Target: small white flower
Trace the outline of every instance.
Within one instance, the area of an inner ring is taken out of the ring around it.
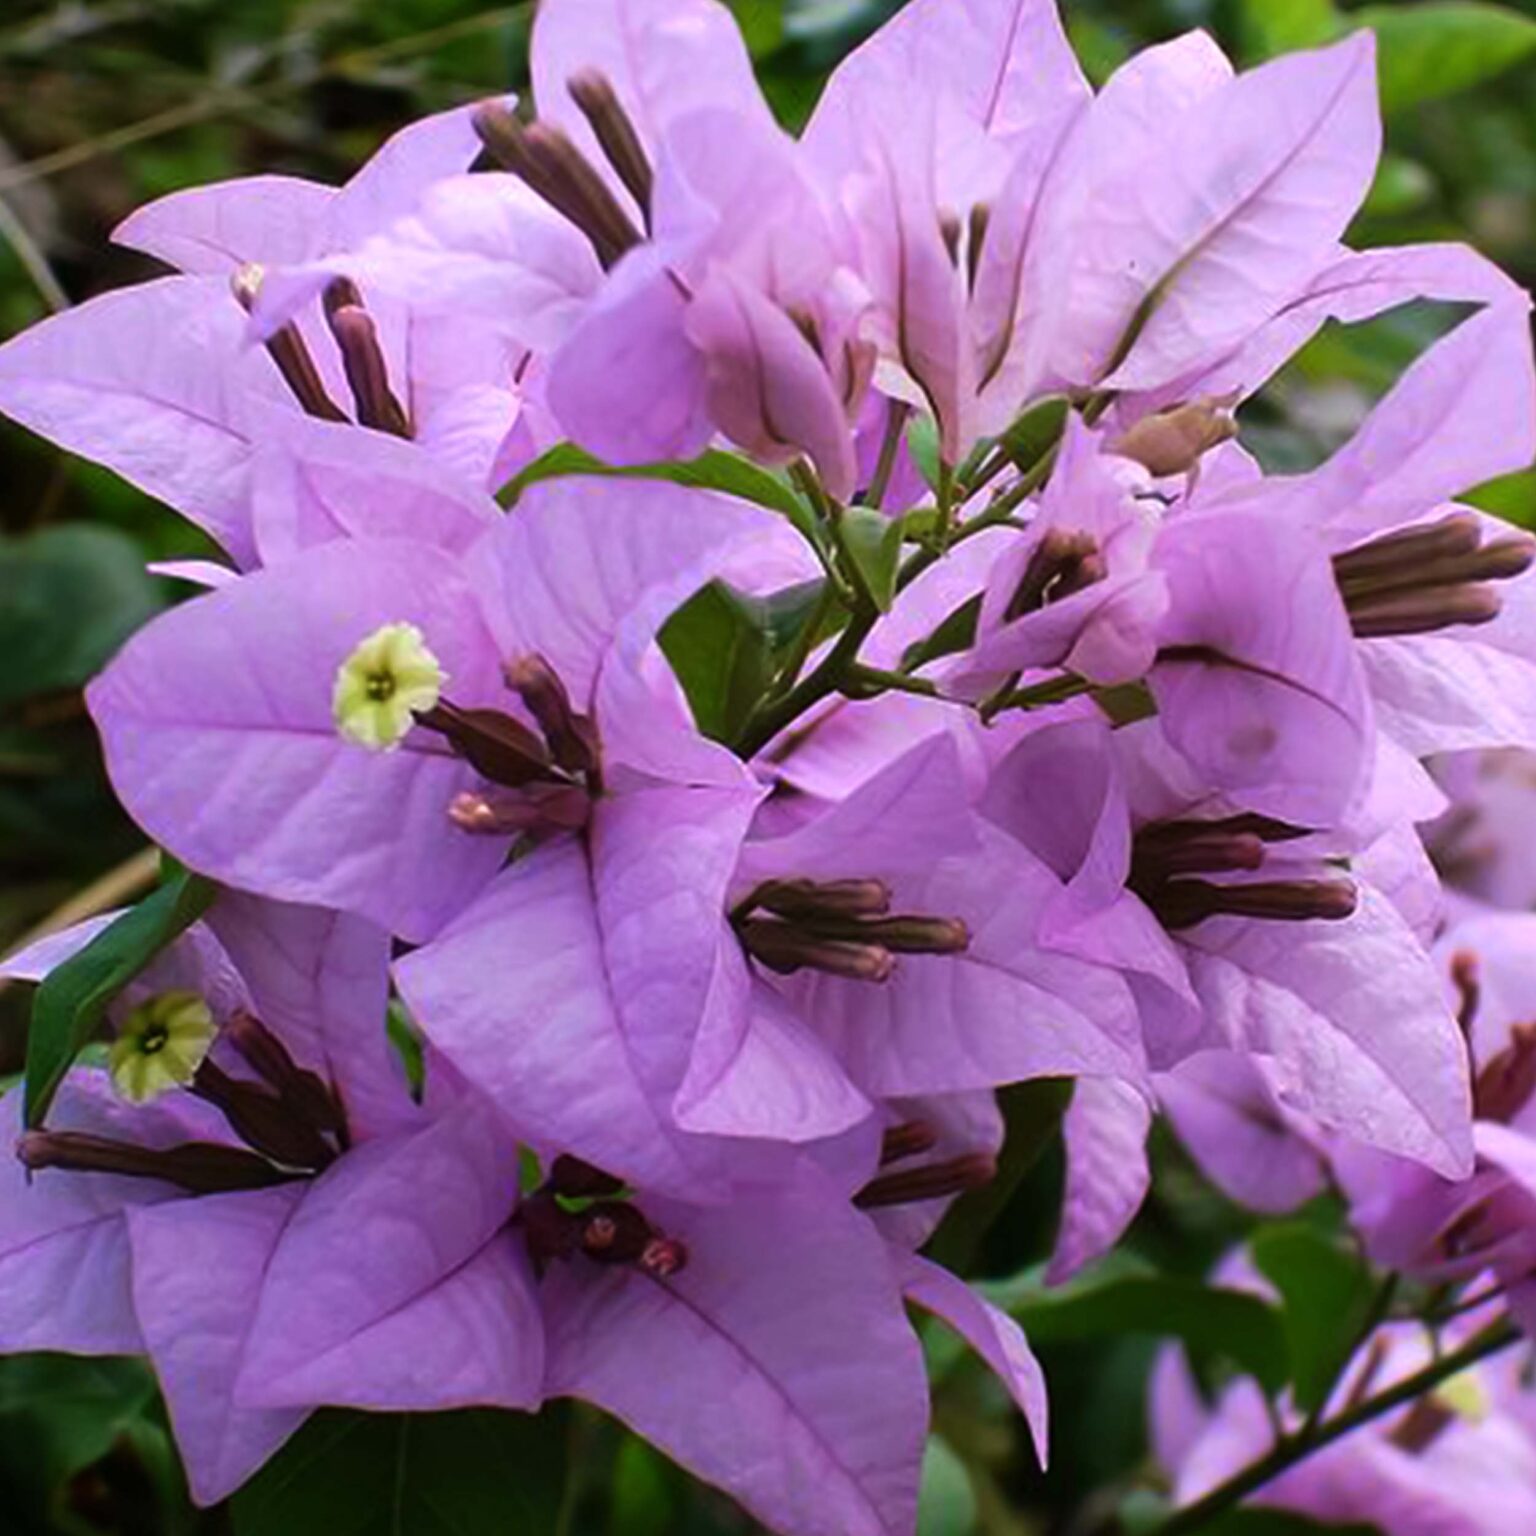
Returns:
[[[112,1083],[117,1094],[129,1103],[144,1104],[175,1088],[191,1082],[216,1037],[217,1029],[210,1007],[196,992],[172,989],[151,998],[128,1015],[111,1046],[108,1059]]]
[[[423,634],[414,624],[399,622],[384,625],[362,641],[338,669],[333,696],[333,718],[341,736],[374,751],[393,751],[407,735],[417,714],[436,706],[448,676],[426,643]]]

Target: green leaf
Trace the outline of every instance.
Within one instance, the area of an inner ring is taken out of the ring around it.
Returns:
[[[106,1455],[126,1428],[150,1409],[157,1396],[153,1376],[141,1362],[124,1359],[79,1359],[57,1354],[33,1354],[0,1359],[0,1464],[7,1464],[24,1448],[28,1483],[51,1489]]]
[[[1281,1391],[1289,1377],[1287,1341],[1280,1315],[1264,1301],[1248,1293],[1204,1285],[1197,1281],[1151,1274],[1091,1276],[1048,1290],[1034,1272],[987,1292],[1023,1325],[1032,1342],[1045,1343],[1113,1338],[1131,1332],[1181,1340],[1197,1360],[1226,1359],[1253,1377],[1271,1394]]]
[[[1239,30],[1245,57],[1256,62],[1290,51],[1322,46],[1334,40],[1342,31],[1343,21],[1333,0],[1241,0],[1239,11]]]
[[[713,740],[727,742],[733,740],[760,699],[772,675],[773,642],[762,603],[717,580],[706,586],[672,615],[658,634],[660,646],[685,692],[698,729]]]
[[[1351,20],[1376,31],[1380,50],[1380,78],[1383,110],[1387,115],[1429,100],[1459,92],[1489,80],[1536,51],[1536,20],[1508,7],[1476,0],[1448,0],[1444,3],[1370,5],[1352,13]]]
[[[1064,396],[1052,396],[1039,401],[1005,430],[999,441],[1017,467],[1026,472],[1035,468],[1045,456],[1056,448],[1065,429],[1070,403]]]
[[[894,600],[905,529],[902,520],[870,508],[852,507],[843,514],[839,526],[842,543],[855,567],[859,583],[881,612],[888,612]]]
[[[573,444],[565,443],[555,446],[521,471],[497,496],[502,506],[510,511],[527,488],[547,480],[572,476],[589,476],[663,481],[694,489],[712,490],[747,501],[784,515],[810,541],[817,544],[820,536],[812,510],[790,486],[767,470],[733,454],[712,449],[692,461],[631,466],[610,466]]]
[[[921,414],[913,417],[906,430],[907,445],[914,464],[930,489],[937,491],[940,471],[939,442],[937,425],[931,416]]]
[[[1402,217],[1426,206],[1435,195],[1436,185],[1433,175],[1419,162],[1400,155],[1386,153],[1380,162],[1377,174],[1363,211],[1366,216],[1382,218]]]
[[[977,1525],[977,1501],[966,1466],[942,1438],[934,1434],[928,1440],[924,1457],[918,1517],[917,1536],[973,1536]]]
[[[392,997],[386,1006],[386,1032],[388,1040],[401,1062],[412,1099],[419,1104],[423,1101],[426,1085],[426,1067],[425,1040],[401,999]]]
[[[948,1211],[928,1250],[930,1257],[957,1273],[966,1273],[987,1233],[1032,1168],[1058,1134],[1073,1093],[1069,1080],[1042,1079],[1008,1086],[997,1094],[1005,1125],[1005,1138],[995,1177],[988,1184],[961,1197]]]
[[[41,1124],[58,1088],[78,1053],[95,1036],[109,1004],[153,959],[207,910],[218,890],[212,882],[177,867],[152,894],[119,917],[74,956],[54,970],[40,986],[35,996],[28,1035],[25,1080],[25,1124],[32,1129]]]
[[[1280,1292],[1283,1303],[1282,1319],[1288,1346],[1295,1399],[1303,1412],[1310,1412],[1325,1400],[1355,1348],[1371,1308],[1374,1289],[1369,1269],[1320,1231],[1297,1222],[1261,1229],[1250,1243],[1255,1264]]]
[[[1526,469],[1488,483],[1459,499],[1526,529],[1536,529],[1536,471]]]
[[[232,1501],[236,1536],[514,1536],[554,1536],[558,1532],[565,1477],[565,1436],[562,1415],[548,1412],[535,1416],[486,1409],[423,1415],[379,1415],[332,1411],[318,1412],[288,1444]],[[430,1352],[431,1340],[422,1339],[419,1347]]]
[[[621,1443],[614,1465],[610,1526],[610,1536],[672,1536],[678,1528],[674,1471],[670,1463],[644,1440],[628,1434]]]
[[[105,664],[129,635],[160,610],[161,604],[155,581],[144,570],[144,556],[132,539],[111,529],[65,523],[18,539],[0,539],[0,709],[33,695],[80,686]]]

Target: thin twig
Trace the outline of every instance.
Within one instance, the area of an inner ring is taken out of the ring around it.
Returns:
[[[1181,1536],[1196,1531],[1315,1452],[1430,1391],[1443,1382],[1519,1341],[1523,1335],[1514,1324],[1504,1319],[1484,1330],[1460,1349],[1432,1362],[1416,1373],[1312,1429],[1281,1440],[1267,1455],[1172,1515],[1156,1529],[1152,1536]]]
[[[0,196],[0,234],[15,253],[23,268],[51,310],[57,313],[70,307],[70,301],[52,269],[45,254],[5,198]]]
[[[169,132],[308,88],[326,78],[349,75],[377,65],[504,25],[526,8],[527,0],[372,47],[351,51],[317,63],[284,79],[250,87],[221,87],[191,101],[167,109],[93,139],[73,144],[0,172],[0,194],[62,172]]]

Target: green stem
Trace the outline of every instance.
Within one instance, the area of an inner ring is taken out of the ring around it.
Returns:
[[[787,693],[796,682],[816,642],[817,637],[839,599],[839,592],[830,581],[824,586],[813,610],[803,625],[777,675],[777,686],[780,692]]]
[[[844,686],[860,699],[874,696],[882,692],[894,690],[929,698],[942,698],[938,685],[929,679],[854,663],[848,669]]]
[[[1191,1504],[1179,1509],[1154,1530],[1153,1536],[1179,1536],[1194,1532],[1320,1449],[1429,1392],[1443,1382],[1518,1341],[1523,1336],[1515,1325],[1504,1319],[1480,1333],[1459,1350],[1441,1357],[1415,1374],[1325,1421],[1281,1440],[1268,1454]]]
[[[836,691],[879,618],[878,610],[867,610],[853,616],[832,648],[815,669],[786,693],[768,702],[752,716],[736,746],[737,754],[744,759],[750,759],[804,712]]]
[[[1376,1291],[1348,1350],[1333,1373],[1326,1388],[1319,1395],[1319,1400],[1308,1416],[1298,1434],[1304,1438],[1316,1432],[1332,1396],[1350,1361],[1367,1342],[1389,1314],[1400,1283],[1400,1277],[1396,1271],[1387,1274]]]
[[[989,722],[999,714],[1010,710],[1039,708],[1061,703],[1091,691],[1094,685],[1086,679],[1070,673],[1025,688],[994,695],[981,706],[981,716],[984,722]]]

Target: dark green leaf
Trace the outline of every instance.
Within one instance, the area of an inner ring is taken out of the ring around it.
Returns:
[[[120,1434],[154,1404],[156,1393],[153,1376],[141,1362],[124,1359],[81,1359],[52,1354],[19,1355],[0,1360],[0,1445],[12,1449],[24,1442],[34,1463],[29,1478],[52,1486],[104,1457]]]
[[[332,1411],[319,1412],[232,1502],[236,1536],[553,1536],[558,1531],[565,1471],[563,1416],[549,1412],[536,1416],[483,1409],[430,1415],[377,1415]],[[422,1339],[419,1347],[430,1352],[432,1340]]]
[[[1536,51],[1536,20],[1509,7],[1475,0],[1449,0],[1445,3],[1369,5],[1351,14],[1351,20],[1374,29],[1380,46],[1379,65],[1383,111],[1389,114],[1425,101],[1462,91],[1496,76]]]
[[[1282,1318],[1290,1354],[1292,1383],[1298,1406],[1308,1412],[1323,1403],[1355,1348],[1371,1307],[1374,1288],[1369,1269],[1319,1230],[1296,1223],[1261,1229],[1250,1243],[1255,1266],[1275,1285],[1283,1300]]]
[[[1064,396],[1052,396],[1040,401],[1009,426],[999,440],[1016,466],[1023,471],[1034,469],[1059,443],[1066,424],[1070,403]]]
[[[1255,0],[1239,0],[1239,27],[1245,56],[1257,62],[1286,52],[1322,46],[1334,40],[1342,31],[1344,23],[1333,0]]]
[[[819,537],[811,510],[789,485],[758,465],[731,453],[711,450],[691,461],[633,466],[610,466],[573,444],[564,443],[549,450],[519,473],[497,496],[501,504],[510,511],[528,488],[546,480],[579,475],[663,481],[694,489],[712,490],[747,501],[784,515],[801,533],[814,542]]]
[[[1197,1360],[1225,1359],[1254,1377],[1271,1395],[1283,1389],[1288,1377],[1287,1341],[1279,1314],[1262,1300],[1246,1293],[1148,1273],[1102,1279],[1092,1276],[1049,1290],[1032,1274],[991,1291],[994,1299],[1020,1321],[1033,1342],[1042,1343],[1113,1338],[1130,1332],[1181,1340]]]
[[[157,612],[161,605],[154,579],[145,572],[143,555],[133,541],[112,529],[72,524],[47,528],[24,539],[0,539],[0,709],[36,694],[80,686],[99,670],[128,636]]]
[[[614,1465],[610,1536],[672,1536],[677,1528],[676,1474],[670,1463],[645,1441],[630,1434],[621,1443]]]
[[[881,612],[888,612],[894,600],[904,534],[903,521],[870,508],[852,507],[843,514],[840,525],[842,543],[856,567],[859,583]]]
[[[937,427],[932,417],[924,414],[913,416],[908,425],[906,434],[908,449],[914,464],[931,490],[937,490],[939,479],[939,443]]]
[[[990,1183],[960,1198],[949,1211],[930,1244],[929,1256],[958,1273],[966,1273],[986,1234],[1036,1162],[1058,1134],[1072,1095],[1072,1084],[1068,1080],[1044,1079],[1007,1086],[998,1096],[1005,1123],[1005,1140],[998,1162],[998,1173]]]
[[[714,581],[704,588],[674,613],[659,632],[659,643],[686,695],[698,729],[713,740],[727,742],[733,740],[761,697],[772,675],[773,646],[764,604],[737,592],[724,582]]]
[[[941,1437],[934,1435],[929,1438],[925,1451],[918,1519],[918,1536],[973,1536],[977,1523],[977,1500],[965,1465]]]
[[[402,1001],[397,998],[390,998],[386,1012],[386,1031],[388,1040],[400,1059],[412,1098],[419,1104],[423,1100],[426,1083],[425,1041]]]
[[[915,670],[935,659],[969,649],[974,644],[983,598],[978,594],[950,613],[928,636],[908,647],[902,656],[903,670]]]
[[[36,992],[28,1035],[26,1064],[25,1121],[30,1128],[41,1124],[62,1080],[81,1049],[95,1036],[109,1004],[154,958],[208,909],[218,889],[204,878],[179,869],[168,876],[156,891],[119,917],[73,957],[53,971]]]

